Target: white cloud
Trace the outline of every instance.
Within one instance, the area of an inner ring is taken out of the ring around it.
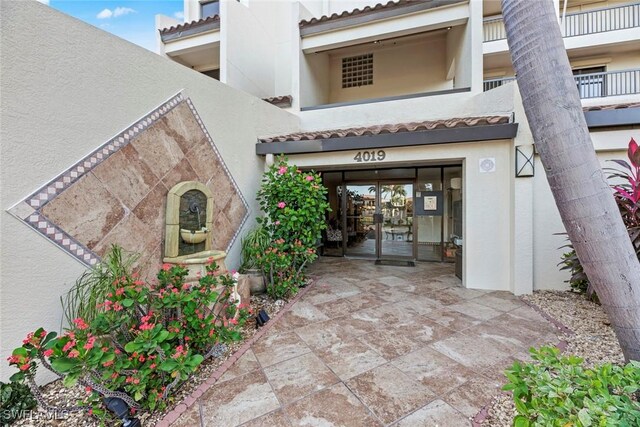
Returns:
[[[118,17],[124,15],[125,15],[132,13],[136,13],[136,11],[134,9],[126,7],[116,7],[113,13],[113,17]]]
[[[184,13],[182,11],[178,11],[174,13],[173,16],[177,19],[183,20],[184,18]]]
[[[95,16],[99,19],[108,19],[112,17],[114,18],[132,13],[137,13],[134,9],[126,7],[116,7],[113,11],[107,8],[106,8],[99,13]]]
[[[96,17],[99,19],[106,19],[110,18],[113,14],[113,13],[110,9],[106,9],[106,8],[99,13],[98,13]]]
[[[36,0],[43,4],[48,5],[49,5],[50,1],[49,3],[49,0]]]

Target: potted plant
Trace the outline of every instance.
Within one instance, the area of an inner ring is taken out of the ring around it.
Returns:
[[[257,263],[256,255],[264,254],[265,250],[269,247],[270,241],[270,237],[267,229],[262,225],[261,220],[241,241],[242,263],[239,269],[239,272],[246,275],[249,280],[251,294],[260,294],[266,292],[266,279],[263,271]]]

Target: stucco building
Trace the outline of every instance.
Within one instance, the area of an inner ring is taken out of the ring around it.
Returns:
[[[387,261],[454,262],[464,287],[528,293],[536,289],[565,288],[566,275],[559,272],[563,228],[530,134],[515,83],[497,1],[403,1],[380,4],[374,1],[300,1],[234,0],[211,2],[185,1],[185,22],[157,17],[159,56],[35,1],[0,2],[0,162],[0,294],[1,356],[4,360],[29,332],[39,327],[60,331],[63,317],[60,298],[90,266],[96,263],[113,242],[143,255],[137,266],[151,276],[162,262],[166,199],[171,188],[181,181],[195,181],[212,191],[212,246],[227,252],[227,267],[238,267],[240,256],[240,237],[252,227],[261,210],[255,199],[263,169],[281,152],[302,168],[322,171],[332,207],[322,245],[324,256],[348,256]],[[629,138],[640,139],[640,3],[568,1],[555,3],[595,147],[602,161],[624,157]],[[0,378],[7,379],[12,369],[1,363]]]
[[[299,166],[323,172],[332,207],[324,242],[325,256],[350,256],[386,260],[455,262],[457,273],[466,287],[507,290],[519,294],[541,289],[566,287],[566,275],[558,271],[564,241],[563,228],[529,131],[516,86],[498,0],[365,1],[309,0],[291,1],[184,1],[185,23],[158,16],[158,53],[281,107],[299,117],[301,129],[296,133],[260,136],[255,152],[271,162],[274,155],[285,154]],[[558,19],[596,150],[602,161],[623,157],[629,139],[640,135],[640,3],[630,1],[555,0]]]

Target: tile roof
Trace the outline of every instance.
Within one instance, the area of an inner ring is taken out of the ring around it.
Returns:
[[[633,108],[640,108],[640,102],[635,102],[633,103],[613,104],[607,105],[587,106],[583,107],[584,112],[591,111],[614,110],[620,109]]]
[[[269,103],[279,107],[284,108],[291,107],[292,103],[292,96],[290,95],[284,95],[282,96],[278,96],[266,98],[263,98],[262,100]]]
[[[345,11],[339,14],[334,12],[332,15],[325,15],[319,18],[312,18],[308,20],[301,20],[298,27],[302,28],[319,24],[329,21],[339,20],[345,18],[355,17],[356,16],[373,14],[385,10],[396,9],[396,8],[400,9],[405,6],[420,5],[424,5],[428,7],[436,7],[461,1],[461,0],[394,0],[378,3],[376,5],[363,7],[362,9],[358,8],[351,11]]]
[[[260,138],[260,142],[265,143],[294,141],[315,140],[386,134],[392,134],[404,132],[414,132],[439,129],[464,128],[478,126],[486,126],[511,123],[511,116],[483,116],[477,117],[456,118],[440,120],[393,124],[387,124],[364,127],[317,131],[296,133],[285,135]]]
[[[181,32],[188,30],[197,28],[211,23],[220,21],[220,17],[221,16],[217,15],[212,16],[190,22],[177,25],[166,28],[159,30],[160,34],[164,35],[176,33]]]

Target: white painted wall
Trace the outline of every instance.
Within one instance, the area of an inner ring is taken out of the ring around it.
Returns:
[[[200,6],[199,0],[184,0],[183,3],[184,8],[185,22],[189,22],[201,19],[201,15]]]
[[[533,228],[534,232],[534,289],[565,289],[569,286],[565,282],[569,277],[568,272],[561,272],[555,267],[561,260],[561,255],[565,250],[558,249],[566,243],[566,236],[555,236],[554,233],[561,233],[565,230],[546,178],[540,158],[536,155],[536,175],[534,181]],[[639,141],[640,135],[640,129],[592,132],[591,136],[602,167],[609,168],[615,166],[608,160],[617,159],[627,159],[626,151],[629,140],[633,138]]]
[[[299,113],[302,127],[306,130],[315,130],[374,125],[385,123],[399,123],[473,116],[510,114],[513,110],[513,85],[506,85],[494,90],[475,95],[469,92],[398,100],[305,111]],[[303,80],[301,90],[306,87]]]
[[[443,90],[452,88],[452,80],[446,80],[445,59],[445,34],[441,33],[435,37],[419,40],[414,42],[404,43],[400,40],[396,43],[388,43],[382,42],[380,47],[374,44],[337,51],[330,55],[330,88],[329,103],[342,102],[373,98]],[[342,58],[360,55],[373,52],[373,84],[365,86],[348,88],[342,88]],[[320,54],[309,54],[314,57]]]
[[[421,160],[456,160],[463,164],[463,230],[464,238],[463,283],[467,288],[511,290],[511,282],[509,266],[511,262],[510,243],[510,218],[509,209],[512,202],[510,192],[510,181],[514,175],[510,159],[512,141],[486,141],[478,143],[467,143],[385,149],[386,155],[384,162],[377,167],[390,167],[407,162],[413,164]],[[353,167],[355,151],[319,153],[305,155],[289,155],[290,160],[301,167],[317,168],[331,166]],[[496,171],[492,173],[480,173],[479,160],[486,157],[496,158]]]
[[[302,107],[319,105],[329,103],[330,89],[331,85],[330,76],[330,56],[326,53],[321,53],[309,55],[305,55],[303,52],[299,52],[299,67],[300,73],[299,88],[299,105]]]
[[[221,4],[221,15],[224,19],[221,23],[221,27],[223,44],[221,50],[221,63],[226,64],[222,68],[225,77],[223,81],[232,87],[245,91],[261,98],[275,96],[275,74],[278,57],[278,41],[283,39],[280,27],[288,28],[291,4],[287,2],[275,1],[251,1],[245,4],[234,1],[226,1]],[[291,40],[290,33],[286,31],[287,39]]]
[[[252,219],[244,228],[250,227],[259,208],[254,199],[264,162],[254,154],[257,135],[297,131],[298,118],[254,97],[236,90],[160,56],[36,2],[0,2],[0,65],[2,101],[0,139],[1,182],[0,201],[0,318],[1,330],[0,359],[4,361],[28,331],[42,326],[49,330],[59,330],[62,315],[59,298],[85,269],[81,264],[5,211],[139,118],[181,90],[191,98],[235,179],[250,205]],[[238,239],[229,254],[228,263],[231,269],[238,264],[240,247]],[[0,364],[0,378],[5,381],[12,371],[5,362]]]

